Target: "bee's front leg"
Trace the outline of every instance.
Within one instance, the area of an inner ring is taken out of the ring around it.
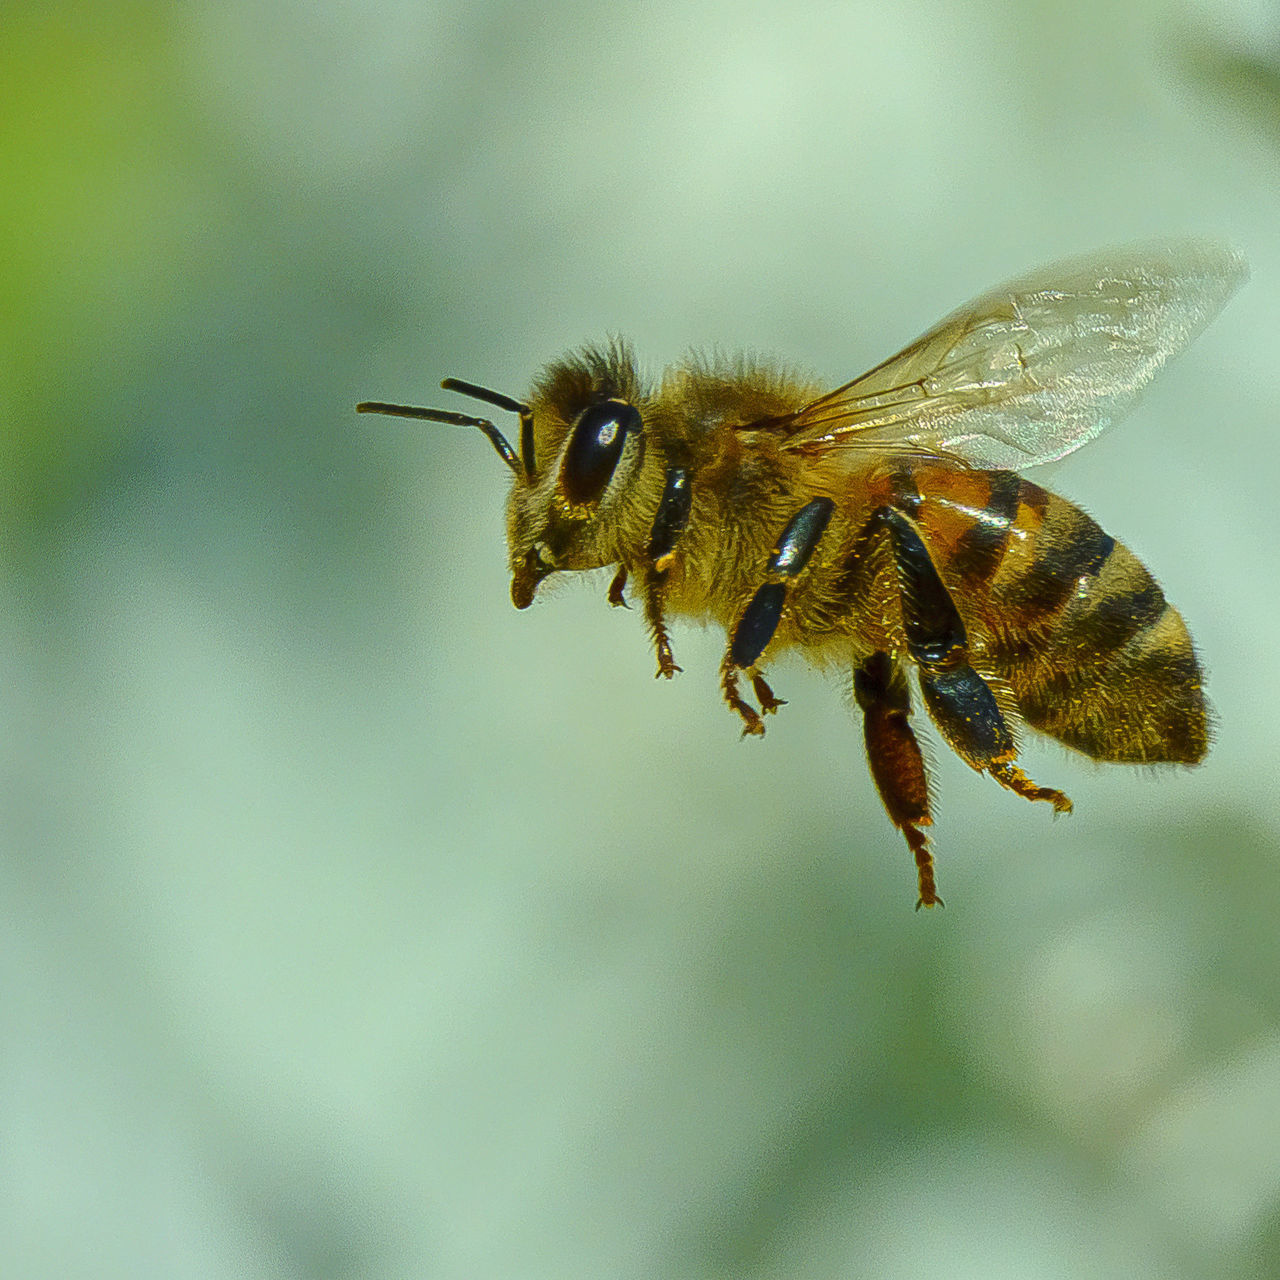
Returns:
[[[655,647],[659,667],[654,678],[665,677],[669,679],[682,669],[674,660],[663,611],[663,590],[666,574],[650,568],[646,573],[644,584],[644,596],[645,614]]]
[[[692,488],[687,469],[671,465],[667,470],[664,490],[655,517],[646,551],[647,564],[643,584],[645,614],[654,642],[658,663],[657,677],[670,678],[681,669],[674,661],[663,610],[663,595],[667,577],[674,562],[676,546],[687,525],[692,503]]]
[[[743,701],[737,690],[737,670],[748,670],[763,713],[772,713],[785,702],[776,698],[769,686],[755,668],[774,635],[781,620],[791,584],[804,568],[827,527],[834,505],[831,499],[823,497],[811,500],[790,519],[782,531],[765,568],[766,580],[757,590],[735,624],[721,669],[722,690],[727,703],[744,721],[744,734],[761,735],[765,730],[760,714]]]

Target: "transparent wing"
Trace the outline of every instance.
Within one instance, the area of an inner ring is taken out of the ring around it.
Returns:
[[[1165,361],[1191,341],[1212,320],[1248,274],[1244,258],[1235,251],[1213,242],[1182,240],[1137,246],[1065,261],[1000,286],[959,309],[899,353],[861,377],[822,396],[786,419],[767,424],[786,433],[785,448],[820,454],[843,447],[943,451],[979,467],[1017,469],[1054,460],[1082,446],[1123,415]]]

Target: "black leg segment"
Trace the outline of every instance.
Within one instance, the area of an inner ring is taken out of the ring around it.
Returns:
[[[829,498],[817,498],[806,504],[785,526],[766,566],[767,581],[758,589],[735,627],[730,648],[732,665],[743,668],[751,667],[757,662],[772,638],[780,621],[788,590],[787,579],[793,579],[804,569],[827,526],[835,504]]]
[[[808,562],[829,521],[834,508],[834,502],[826,497],[815,499],[806,504],[785,526],[768,564],[767,572],[771,575],[777,574],[791,579],[799,574]]]
[[[914,661],[925,666],[943,663],[953,653],[964,650],[968,640],[965,626],[919,534],[912,523],[897,510],[886,506],[875,510],[868,523],[868,531],[886,530],[890,538],[902,597],[904,629],[909,651]]]
[[[646,618],[653,636],[658,662],[658,676],[670,678],[680,669],[674,660],[666,627],[663,608],[663,590],[674,556],[674,550],[687,525],[692,505],[692,487],[687,469],[671,465],[667,470],[664,489],[654,520],[646,553],[649,563],[644,572],[643,591]]]
[[[754,666],[772,638],[780,620],[787,593],[787,585],[780,582],[767,582],[758,589],[735,627],[730,647],[730,656],[734,667],[745,668]]]
[[[997,762],[1012,759],[1016,752],[1013,737],[989,686],[968,663],[966,628],[951,596],[941,578],[917,529],[902,513],[888,506],[877,509],[868,523],[869,531],[884,530],[889,535],[900,589],[903,624],[908,653],[918,666],[921,690],[928,712],[950,747],[976,769],[985,770]]]
[[[974,769],[988,773],[1003,785],[1029,799],[1050,802],[1058,812],[1070,810],[1070,801],[1061,792],[1036,786],[1015,764],[1018,744],[989,683],[970,665],[966,627],[916,527],[905,514],[887,505],[876,510],[868,521],[867,532],[886,531],[891,544],[900,592],[904,637],[908,654],[917,665],[921,690],[927,710],[947,744]]]
[[[930,671],[921,666],[919,674],[921,693],[930,716],[947,743],[974,768],[985,769],[998,762],[1010,760],[1017,754],[1014,739],[989,685],[966,661],[946,671]]]
[[[791,583],[803,571],[827,527],[835,506],[831,499],[822,496],[805,504],[785,525],[765,566],[765,580],[757,589],[732,630],[728,651],[722,664],[722,690],[731,708],[744,719],[747,733],[763,733],[759,716],[743,702],[737,691],[734,670],[754,668],[773,638],[782,617]],[[766,713],[783,704],[757,675],[753,677],[753,685]]]
[[[659,572],[664,572],[669,566],[669,558],[679,538],[687,526],[692,503],[692,488],[687,469],[673,466],[667,470],[664,489],[653,524],[647,551],[648,558]]]

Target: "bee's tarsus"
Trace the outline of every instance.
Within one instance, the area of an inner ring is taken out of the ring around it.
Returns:
[[[737,669],[730,655],[726,654],[721,667],[721,687],[724,698],[729,707],[742,719],[744,725],[742,736],[763,736],[766,730],[760,714],[743,699],[738,692]]]
[[[777,698],[763,676],[757,672],[752,674],[751,678],[753,687],[756,697],[760,704],[760,710],[762,714],[774,714],[781,707],[787,705],[786,700]]]
[[[650,568],[646,574],[644,584],[645,614],[653,637],[658,664],[657,677],[671,678],[682,669],[675,663],[663,611],[663,595],[664,577]]]
[[[1073,805],[1069,797],[1059,790],[1038,786],[1025,773],[1010,762],[1004,762],[993,766],[988,771],[992,777],[1003,786],[1031,801],[1042,801],[1052,804],[1055,816],[1072,813]]]

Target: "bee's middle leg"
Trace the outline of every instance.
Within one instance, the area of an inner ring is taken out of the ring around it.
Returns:
[[[727,704],[743,721],[743,736],[761,736],[766,731],[760,713],[742,698],[739,692],[737,673],[738,669],[732,660],[731,654],[727,654],[722,662],[720,672],[722,694]]]
[[[781,620],[791,585],[807,564],[826,528],[834,507],[833,501],[822,496],[804,505],[784,527],[765,567],[765,581],[759,586],[734,626],[721,667],[721,683],[726,702],[744,720],[744,734],[763,735],[764,729],[760,714],[743,701],[737,690],[737,670],[749,672],[763,714],[772,713],[786,701],[777,698],[757,668],[758,662],[771,641]]]
[[[943,905],[936,888],[933,859],[927,835],[921,828],[932,825],[928,778],[921,749],[910,725],[911,705],[910,692],[903,669],[884,652],[876,652],[854,671],[854,696],[863,713],[865,742],[869,768],[891,822],[901,830],[914,857],[917,869],[919,890],[917,908]]]

